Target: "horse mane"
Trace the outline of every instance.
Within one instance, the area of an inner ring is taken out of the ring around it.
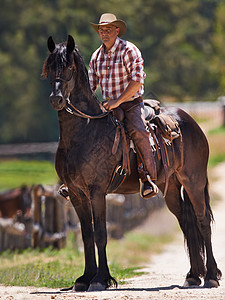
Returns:
[[[73,51],[73,58],[71,61],[71,56],[67,53],[66,48],[66,42],[56,45],[56,46],[55,50],[51,53],[49,55],[45,60],[42,69],[41,77],[44,79],[47,79],[49,74],[49,69],[51,65],[51,68],[55,69],[56,73],[60,73],[61,70],[69,65],[72,65],[79,75],[79,79],[84,83],[85,80],[89,86],[89,83],[88,72],[83,59],[77,47]]]

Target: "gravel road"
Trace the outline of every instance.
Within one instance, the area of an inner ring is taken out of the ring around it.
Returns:
[[[150,263],[145,268],[146,275],[130,279],[126,285],[122,285],[115,289],[110,289],[106,291],[100,292],[68,293],[60,293],[59,291],[45,288],[23,287],[10,287],[0,286],[0,300],[48,300],[52,299],[59,300],[84,299],[99,300],[122,300],[133,299],[137,300],[148,299],[186,299],[201,299],[205,300],[212,299],[225,299],[225,282],[221,280],[219,288],[205,289],[201,287],[197,288],[182,288],[186,273],[189,269],[189,262],[184,247],[183,237],[181,231],[178,231],[177,235],[173,243],[167,245],[162,253],[151,257]],[[222,200],[213,207],[215,222],[213,225],[213,247],[218,266],[224,275],[225,273],[225,194],[223,193],[225,186],[225,162],[214,169],[214,175],[218,179],[211,187],[212,192],[219,194]],[[165,220],[166,227],[171,228],[174,224],[175,220],[171,214],[164,210],[159,213],[160,215],[152,216],[160,219],[163,224]]]

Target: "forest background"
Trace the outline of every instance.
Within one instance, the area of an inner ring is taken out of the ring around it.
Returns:
[[[126,21],[128,29],[123,38],[132,42],[141,50],[144,60],[147,77],[145,81],[145,99],[153,93],[162,101],[214,101],[225,92],[225,0],[97,0],[0,0],[0,143],[43,142],[58,140],[58,130],[57,113],[51,108],[48,98],[50,92],[49,81],[43,81],[40,76],[43,63],[47,53],[46,40],[51,34],[57,43],[65,41],[69,33],[73,36],[87,66],[94,50],[100,46],[100,39],[91,26],[90,22],[98,23],[100,15],[105,12],[115,13],[117,17]]]

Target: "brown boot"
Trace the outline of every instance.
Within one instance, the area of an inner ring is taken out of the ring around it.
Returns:
[[[138,157],[138,170],[140,178],[139,180],[140,182],[140,194],[142,198],[148,199],[158,194],[159,190],[157,186],[151,179],[149,174],[144,169],[143,163],[139,161],[140,158]]]
[[[158,187],[151,180],[157,180],[157,172],[155,160],[154,155],[152,151],[151,144],[149,138],[149,134],[150,134],[146,128],[145,121],[144,110],[141,104],[139,105],[135,105],[132,107],[127,108],[123,108],[125,112],[125,117],[124,121],[127,130],[134,143],[137,152],[138,168],[141,162],[142,164],[142,168],[144,172],[142,177],[140,173],[141,182],[141,186],[140,191],[142,197],[147,198],[154,196],[158,193]]]
[[[140,178],[140,194],[142,198],[147,199],[148,199],[157,195],[159,191],[159,190],[156,184],[154,184],[152,180],[151,180],[149,175],[147,175],[147,180],[143,182],[142,181]]]

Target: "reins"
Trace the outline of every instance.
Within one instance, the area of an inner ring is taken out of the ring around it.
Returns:
[[[81,111],[74,106],[71,102],[69,98],[70,97],[67,97],[66,102],[66,108],[65,108],[67,112],[76,116],[87,119],[96,119],[103,118],[109,114],[110,112],[111,111],[104,112],[98,115],[93,116],[91,115],[86,114]],[[56,77],[55,79],[51,81],[51,85],[54,81],[60,81],[68,83],[73,79],[74,69],[71,72],[70,78],[68,79],[61,78],[60,76]]]
[[[112,150],[112,154],[114,155],[116,154],[120,138],[120,132],[121,130],[122,138],[123,160],[123,164],[122,168],[130,175],[131,171],[130,166],[129,153],[128,146],[126,140],[126,136],[124,128],[122,124],[117,120],[117,122],[116,127],[117,127],[113,145]],[[106,117],[110,112],[111,111],[104,112],[101,114],[93,116],[85,114],[75,107],[68,98],[66,100],[67,104],[66,111],[76,116],[87,119],[98,119]]]
[[[91,115],[86,114],[81,111],[74,106],[69,99],[68,97],[66,100],[67,104],[66,109],[67,113],[68,111],[69,113],[82,118],[91,119],[97,119],[106,117],[110,112],[111,111],[104,112],[98,115],[93,116]]]

